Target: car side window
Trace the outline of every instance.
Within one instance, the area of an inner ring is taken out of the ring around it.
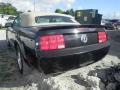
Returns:
[[[15,18],[15,19],[13,23],[13,27],[20,27],[21,23],[21,21],[20,17],[19,17]]]

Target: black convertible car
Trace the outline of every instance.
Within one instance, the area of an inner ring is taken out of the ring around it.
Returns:
[[[24,66],[24,62],[28,64],[30,66],[34,66],[38,68],[38,70],[41,70],[45,72],[43,73],[54,73],[58,71],[63,71],[88,65],[99,60],[105,56],[108,52],[110,47],[110,45],[107,34],[105,31],[104,27],[97,25],[81,25],[76,21],[75,21],[73,17],[66,15],[53,13],[51,14],[43,14],[28,12],[30,13],[24,13],[19,16],[14,20],[13,24],[9,24],[9,26],[6,32],[6,38],[9,46],[10,46],[14,47],[17,53],[17,61],[19,69],[21,73],[24,73],[25,68]]]

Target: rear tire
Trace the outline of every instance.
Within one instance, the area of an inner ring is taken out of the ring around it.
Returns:
[[[17,45],[16,52],[17,56],[17,60],[18,68],[21,74],[23,74],[23,57],[21,53],[20,49]]]
[[[26,74],[24,75],[31,73],[32,69],[27,65],[22,54],[20,49],[18,45],[17,44],[16,51],[17,57],[17,61],[19,72],[22,74]]]

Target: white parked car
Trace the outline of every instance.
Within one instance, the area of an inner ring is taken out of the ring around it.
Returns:
[[[12,15],[8,15],[0,14],[0,27],[5,27],[5,23],[6,25],[8,18]]]
[[[5,28],[6,27],[11,23],[13,23],[13,22],[16,17],[17,16],[10,16],[7,20],[5,24]]]
[[[0,17],[0,27],[4,27],[6,22],[6,20],[4,18]]]

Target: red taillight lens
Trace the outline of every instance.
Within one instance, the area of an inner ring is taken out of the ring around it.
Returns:
[[[99,43],[103,43],[107,41],[107,36],[106,32],[98,32],[98,39]]]
[[[42,50],[52,50],[65,48],[64,37],[63,35],[49,35],[47,36],[41,36],[39,40],[39,48]]]

